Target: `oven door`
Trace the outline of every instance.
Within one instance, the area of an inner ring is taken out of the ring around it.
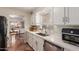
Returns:
[[[72,35],[68,34],[70,35],[66,34],[62,34],[62,40],[66,43],[68,43],[79,47],[79,36]]]

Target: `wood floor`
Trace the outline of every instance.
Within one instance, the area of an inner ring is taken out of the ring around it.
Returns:
[[[24,43],[24,40],[23,35],[18,36],[20,35],[15,35],[15,39],[13,43],[12,41],[10,44],[10,48],[9,46],[8,51],[33,51],[33,50],[29,45],[28,43]]]

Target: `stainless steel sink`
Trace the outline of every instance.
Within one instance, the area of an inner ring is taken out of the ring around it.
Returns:
[[[35,33],[42,36],[50,36],[48,34],[40,33]]]

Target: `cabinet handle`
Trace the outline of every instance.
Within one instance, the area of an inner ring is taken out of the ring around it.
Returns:
[[[68,24],[70,22],[70,18],[68,16]]]
[[[64,24],[71,22],[68,20],[70,20],[69,17],[63,17],[63,20]]]
[[[69,17],[66,17],[65,21],[68,23],[70,22],[69,19],[70,21]]]
[[[63,22],[65,25],[65,17],[63,17]]]
[[[65,17],[65,22],[68,22],[69,18],[67,17]]]

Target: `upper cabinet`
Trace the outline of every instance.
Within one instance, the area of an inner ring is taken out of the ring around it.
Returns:
[[[64,8],[56,7],[54,9],[54,24],[63,24],[62,19],[63,21],[64,13]]]
[[[42,18],[40,14],[41,13],[36,13],[36,18],[35,16],[36,21],[35,19],[36,25],[42,25]]]
[[[71,7],[67,8],[69,9],[69,24],[72,25],[79,25],[79,7]]]
[[[52,24],[53,21],[52,20],[53,16],[52,15],[53,10],[52,12],[53,9],[49,7],[48,9],[48,7],[46,8],[39,9],[39,7],[32,15],[32,20],[31,24],[38,25],[47,25]]]
[[[45,9],[44,10],[40,12],[40,14],[42,21],[42,25],[52,25],[53,23],[53,10],[52,12],[53,8],[47,8]]]
[[[54,10],[54,24],[57,25],[79,25],[79,7],[55,7]]]
[[[32,22],[31,23],[35,25],[54,25],[52,24],[57,25],[79,25],[79,7],[56,7],[52,8],[54,7],[51,7],[47,8],[43,8],[39,10],[38,8],[38,11],[34,12],[32,15]]]
[[[53,9],[54,13],[54,24],[57,25],[63,25],[64,23],[63,21],[64,17],[64,13],[65,15],[64,11],[64,7],[54,7],[54,11]]]
[[[35,25],[36,23],[36,21],[35,16],[36,16],[33,12],[31,15],[31,25]]]

